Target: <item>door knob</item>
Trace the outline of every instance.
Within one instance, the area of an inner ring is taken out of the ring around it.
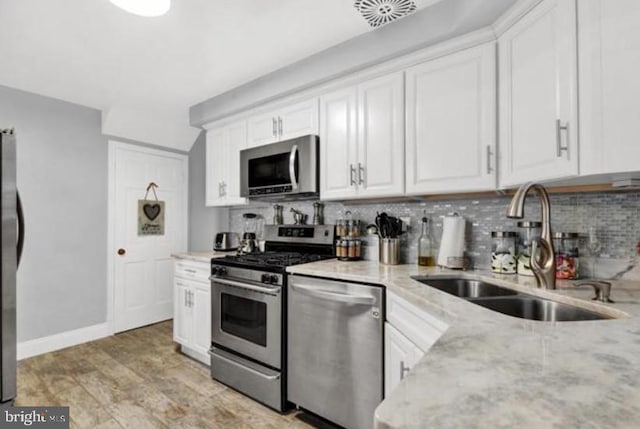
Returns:
[[[125,249],[121,248],[119,250],[118,248],[117,254],[121,256],[124,255],[125,255],[126,251]]]

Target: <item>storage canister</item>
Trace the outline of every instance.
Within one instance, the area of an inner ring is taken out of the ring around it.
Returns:
[[[521,230],[519,236],[517,266],[517,271],[518,275],[533,276],[535,275],[531,269],[531,248],[533,240],[541,238],[541,232],[542,222],[521,221],[516,224]]]
[[[494,231],[491,233],[492,239],[491,267],[492,272],[503,274],[515,274],[517,265],[516,258],[516,232],[510,231]]]
[[[556,232],[554,235],[554,244],[556,256],[556,279],[567,279],[572,280],[578,278],[579,262],[579,234],[570,232]]]

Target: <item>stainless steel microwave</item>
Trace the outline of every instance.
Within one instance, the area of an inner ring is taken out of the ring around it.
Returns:
[[[302,137],[242,150],[240,154],[240,181],[241,197],[258,198],[280,198],[289,196],[299,198],[319,196],[319,150],[318,135],[308,135]]]

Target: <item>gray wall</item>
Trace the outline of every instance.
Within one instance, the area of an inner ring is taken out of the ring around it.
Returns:
[[[101,113],[97,110],[0,86],[0,127],[15,127],[17,135],[17,181],[25,212],[26,236],[23,258],[17,277],[17,325],[19,342],[106,322],[107,156],[107,141],[101,134]]]
[[[189,246],[189,251],[204,251],[212,249],[213,237],[216,232],[228,230],[229,222],[228,208],[209,208],[205,207],[205,155],[206,135],[203,130],[196,140],[189,154]]]

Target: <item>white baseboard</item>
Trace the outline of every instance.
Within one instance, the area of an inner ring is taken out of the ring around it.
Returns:
[[[26,341],[17,344],[17,359],[20,360],[46,353],[106,337],[111,335],[108,323],[104,323],[48,336]]]
[[[186,355],[206,365],[206,366],[210,366],[210,358],[207,354],[203,354],[186,346],[182,345],[181,346],[181,351]]]

